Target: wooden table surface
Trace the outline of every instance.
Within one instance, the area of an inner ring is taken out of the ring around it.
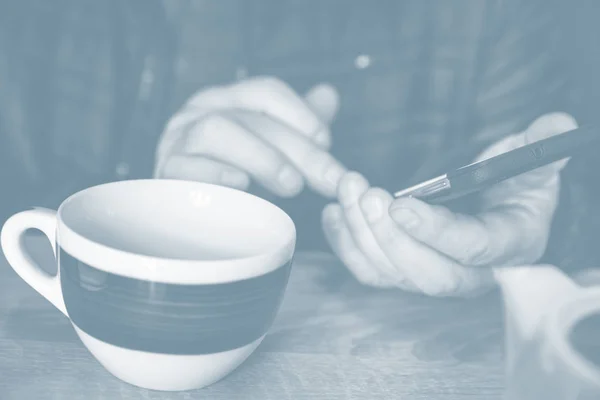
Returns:
[[[475,300],[432,299],[391,290],[376,290],[363,287],[356,283],[330,254],[305,252],[297,255],[283,305],[270,332],[256,352],[239,368],[220,382],[201,390],[175,393],[156,392],[137,388],[124,383],[110,375],[87,351],[76,336],[67,318],[17,277],[4,258],[0,257],[0,400],[143,399],[321,399],[325,400],[348,399],[490,399],[501,399],[503,386],[503,342],[501,301],[498,292]],[[28,245],[47,268],[52,268],[52,251],[41,236],[28,240]]]

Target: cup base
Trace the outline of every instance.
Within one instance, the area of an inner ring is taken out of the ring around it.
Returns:
[[[246,360],[264,339],[264,335],[250,344],[228,351],[211,354],[195,355],[178,355],[151,353],[123,348],[106,343],[95,338],[73,325],[77,334],[87,348],[105,369],[119,379],[127,383],[141,388],[160,391],[184,391],[203,388],[220,380],[232,372]]]

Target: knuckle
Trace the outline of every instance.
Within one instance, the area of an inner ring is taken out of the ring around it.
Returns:
[[[187,145],[200,152],[205,152],[210,154],[221,149],[226,145],[234,145],[239,139],[239,131],[236,124],[223,115],[218,113],[210,113],[200,120],[192,131],[186,141]]]
[[[437,297],[450,296],[456,293],[461,289],[462,283],[462,278],[459,271],[452,268],[452,265],[439,265],[432,274],[423,275],[419,276],[415,283],[418,288],[425,294],[432,297]]]
[[[448,296],[458,292],[460,285],[457,279],[440,279],[435,281],[431,281],[421,285],[422,292],[428,296],[435,297],[439,297]]]
[[[289,89],[288,85],[281,80],[275,77],[269,76],[261,76],[253,79],[252,84],[257,88],[261,90],[266,90],[274,92],[278,92],[290,90]]]
[[[464,254],[461,260],[463,264],[474,265],[479,265],[488,263],[490,259],[490,251],[488,246],[484,244],[484,240],[478,240],[470,246],[466,247]]]
[[[461,289],[462,285],[461,280],[458,276],[455,276],[451,278],[446,280],[442,289],[444,295],[453,295],[459,293]]]
[[[231,123],[226,117],[220,114],[216,113],[211,113],[207,115],[199,122],[198,127],[199,131],[206,137],[212,137],[216,135],[226,129],[230,129]]]

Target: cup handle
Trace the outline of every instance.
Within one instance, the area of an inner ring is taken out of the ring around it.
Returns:
[[[56,236],[57,222],[56,211],[43,208],[34,209],[18,213],[9,218],[5,223],[0,234],[0,240],[3,253],[9,264],[23,280],[60,310],[64,315],[68,316],[64,302],[60,283],[59,272],[53,276],[41,269],[32,259],[25,248],[23,239],[25,232],[29,229],[37,229],[44,233],[49,240],[56,259]]]

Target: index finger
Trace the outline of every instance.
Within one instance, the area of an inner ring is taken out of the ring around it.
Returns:
[[[322,147],[327,147],[331,141],[331,134],[328,126],[294,90],[278,79],[270,77],[259,77],[239,82],[227,87],[210,89],[202,91],[188,101],[189,105],[201,108],[210,107],[214,109],[239,109],[267,114],[270,118],[278,120]]]
[[[326,147],[330,141],[331,134],[328,127],[299,95],[285,83],[277,79],[269,77],[260,77],[238,83],[229,88],[232,94],[232,99],[237,107],[265,113],[271,117],[279,120],[283,123],[288,125],[321,146]]]
[[[256,113],[239,111],[232,114],[232,118],[234,118],[260,138],[283,154],[305,178],[308,185],[314,190],[331,199],[336,196],[338,184],[346,171],[345,167],[328,152],[324,150],[302,135],[281,124],[277,121]]]

